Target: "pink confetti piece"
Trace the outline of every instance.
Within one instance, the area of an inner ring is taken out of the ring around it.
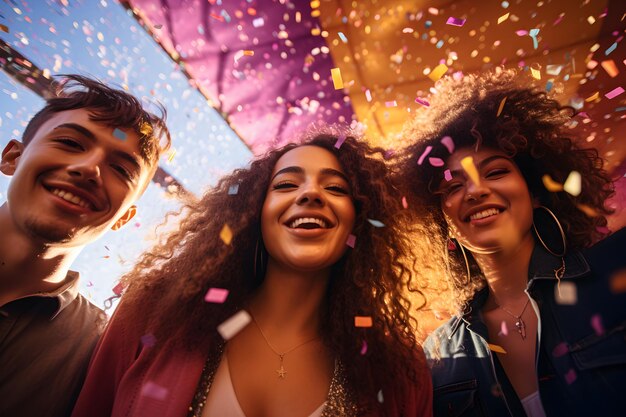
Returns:
[[[397,101],[395,100],[391,101],[389,101],[385,102],[385,106],[389,108],[390,107],[397,107]]]
[[[604,334],[605,330],[603,325],[601,316],[598,314],[596,314],[591,317],[591,325],[597,335],[600,336]]]
[[[448,169],[447,168],[444,172],[444,176],[445,180],[449,182],[450,181],[452,180],[452,176],[450,170]]]
[[[452,138],[450,136],[446,136],[442,138],[440,142],[445,146],[450,154],[452,154],[453,153],[455,149],[455,145]]]
[[[515,32],[519,37],[528,35],[528,31],[526,30],[519,30]]]
[[[505,321],[502,321],[501,323],[500,334],[506,336],[508,336],[508,329],[507,325]]]
[[[365,355],[367,353],[368,347],[367,342],[364,340],[363,339],[362,346],[360,352],[361,355]]]
[[[575,373],[574,369],[570,369],[564,376],[565,379],[568,384],[572,384],[577,378],[576,371]]]
[[[431,151],[432,150],[432,146],[427,146],[426,148],[418,160],[418,165],[422,165],[422,164],[424,160]]]
[[[624,92],[625,91],[624,88],[620,87],[618,87],[605,94],[605,97],[609,99],[612,99],[618,96]]]
[[[166,399],[168,395],[168,389],[157,384],[151,381],[149,381],[143,385],[141,391],[141,395],[162,401]]]
[[[121,282],[114,286],[112,290],[112,291],[115,295],[120,296],[121,296],[122,292],[123,292],[124,288],[123,284]]]
[[[434,167],[440,167],[445,165],[444,161],[442,159],[434,157],[430,157],[428,160],[430,164]]]
[[[569,349],[567,343],[563,342],[557,345],[556,345],[551,354],[555,357],[560,357],[568,353]]]
[[[372,101],[372,97],[371,93],[369,89],[368,88],[365,92],[365,94],[367,102],[371,102]]]
[[[352,234],[350,234],[347,239],[346,241],[346,245],[352,248],[356,247],[355,246],[356,240],[356,236]]]
[[[345,141],[346,140],[346,136],[344,135],[340,135],[337,140],[334,146],[336,149],[340,149],[340,148]]]
[[[408,203],[406,197],[403,196],[402,199],[402,205],[404,209],[408,209]]]
[[[209,288],[204,298],[205,302],[222,304],[227,298],[229,293],[229,289],[217,288]]]
[[[429,107],[430,105],[431,104],[427,101],[418,97],[416,99],[415,97],[415,102],[424,106]]]
[[[458,26],[456,27],[461,27],[465,24],[466,20],[467,19],[462,19],[453,17],[449,17],[446,22],[447,25]]]
[[[141,344],[146,347],[151,347],[155,345],[156,341],[156,337],[153,334],[149,333],[151,334],[147,334],[141,337]]]

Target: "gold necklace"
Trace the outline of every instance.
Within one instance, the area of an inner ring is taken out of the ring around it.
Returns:
[[[318,339],[319,339],[319,335],[311,339],[299,344],[292,348],[280,354],[271,344],[258,323],[254,317],[254,316],[250,311],[250,316],[261,334],[264,340],[273,353],[279,357],[280,361],[280,368],[276,370],[279,379],[285,379],[287,372],[284,368],[284,356],[300,347]]]
[[[518,332],[524,341],[526,337],[526,325],[522,317],[530,301],[529,297],[522,311],[518,316],[514,314],[505,308],[501,306],[494,300],[495,305],[516,320],[515,325]]]

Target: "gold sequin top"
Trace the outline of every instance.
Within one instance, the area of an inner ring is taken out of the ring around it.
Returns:
[[[354,417],[358,415],[358,409],[348,392],[344,368],[339,361],[336,361],[335,367],[329,390],[327,401],[322,413],[321,417]],[[222,344],[218,350],[218,354],[213,357],[208,357],[203,369],[197,389],[189,409],[188,417],[201,417],[212,382],[223,354],[224,344]]]

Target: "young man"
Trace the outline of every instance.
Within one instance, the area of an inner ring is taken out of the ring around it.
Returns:
[[[138,100],[123,91],[112,89],[99,82],[80,76],[69,76],[42,110],[34,116],[24,131],[22,142],[12,139],[2,151],[1,172],[12,177],[7,194],[7,200],[0,208],[0,416],[68,416],[81,387],[92,351],[105,323],[105,314],[78,293],[78,273],[69,270],[70,265],[85,245],[97,239],[108,229],[116,230],[132,218],[136,210],[133,204],[142,194],[156,170],[159,156],[171,143],[165,120],[165,110],[160,118],[145,111]]]

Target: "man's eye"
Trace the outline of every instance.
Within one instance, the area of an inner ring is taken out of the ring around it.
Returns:
[[[132,180],[134,177],[133,173],[132,173],[124,167],[120,165],[112,165],[113,169],[120,173],[123,176],[127,179]]]
[[[68,138],[61,138],[57,140],[57,141],[69,147],[70,147],[82,150],[84,149],[82,145],[78,142],[72,139]]]

